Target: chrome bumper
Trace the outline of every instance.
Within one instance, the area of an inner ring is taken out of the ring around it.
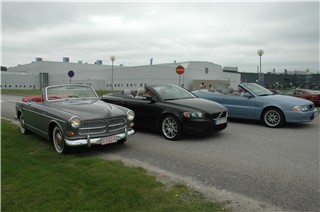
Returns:
[[[92,145],[101,144],[101,139],[103,138],[90,138],[89,134],[86,139],[72,140],[65,139],[66,144],[69,146],[80,146],[87,145],[89,148]],[[117,138],[117,140],[126,139],[130,136],[134,134],[134,130],[132,129],[128,131],[126,129],[124,133],[121,133],[113,135],[111,136],[116,136]]]

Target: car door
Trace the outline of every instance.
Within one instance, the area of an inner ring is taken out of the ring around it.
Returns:
[[[255,97],[249,96],[251,97],[243,96],[223,95],[221,95],[219,104],[220,103],[227,107],[229,112],[230,117],[237,118],[251,119],[255,117],[257,112],[257,108],[256,101]]]
[[[144,98],[144,99],[128,97],[122,98],[124,97],[109,97],[106,99],[101,99],[107,102],[122,106],[130,109],[134,111],[135,113],[135,117],[134,122],[137,127],[156,129],[157,127],[157,118],[161,111],[159,107],[159,105],[155,99],[151,101],[151,98]]]
[[[131,99],[125,99],[123,102],[123,106],[129,108],[135,112],[135,117],[134,121],[136,126],[144,128],[157,129],[157,119],[160,113],[161,113],[161,109],[158,104],[157,101],[149,99],[141,99],[133,98]]]
[[[43,134],[47,134],[48,122],[48,115],[46,115],[48,111],[48,107],[45,106],[43,102],[36,102],[30,101],[26,103],[25,102],[23,112],[25,123],[34,130],[38,131],[38,132]]]

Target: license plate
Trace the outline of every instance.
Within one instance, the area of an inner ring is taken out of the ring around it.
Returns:
[[[117,136],[109,136],[111,137],[107,137],[101,138],[101,145],[103,145],[117,142],[118,139]]]
[[[215,124],[218,125],[227,123],[227,118],[225,117],[223,118],[222,118],[215,120]]]

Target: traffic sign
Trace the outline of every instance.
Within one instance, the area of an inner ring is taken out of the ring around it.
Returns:
[[[184,67],[180,65],[176,67],[176,72],[179,76],[180,75],[184,73]]]
[[[74,75],[74,71],[70,70],[68,73],[68,75],[71,79]]]

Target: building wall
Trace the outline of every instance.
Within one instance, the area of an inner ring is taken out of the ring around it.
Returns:
[[[39,76],[38,74],[20,73],[11,73],[4,71],[2,71],[1,74],[1,86],[0,84],[1,89],[22,89],[29,90],[36,89],[40,89],[39,82]]]
[[[238,74],[223,72],[221,66],[210,62],[192,61],[188,62],[140,66],[130,67],[104,65],[86,64],[79,64],[64,62],[56,62],[40,61],[11,68],[9,68],[5,75],[1,74],[4,80],[1,80],[2,85],[5,85],[9,80],[19,85],[20,81],[14,82],[15,78],[12,76],[20,76],[18,75],[30,76],[24,80],[27,89],[29,84],[32,83],[36,89],[40,89],[39,77],[39,73],[49,73],[49,85],[71,83],[91,84],[96,89],[107,90],[111,90],[112,78],[112,71],[113,75],[114,90],[122,90],[127,88],[132,89],[136,89],[147,84],[173,84],[180,85],[191,91],[194,87],[194,80],[228,81],[229,85],[236,86],[240,83],[240,75]],[[180,75],[176,74],[176,67],[180,65],[184,66],[185,70],[184,74]],[[75,74],[71,79],[68,75],[68,71],[73,70]],[[3,86],[1,88],[9,88]]]

